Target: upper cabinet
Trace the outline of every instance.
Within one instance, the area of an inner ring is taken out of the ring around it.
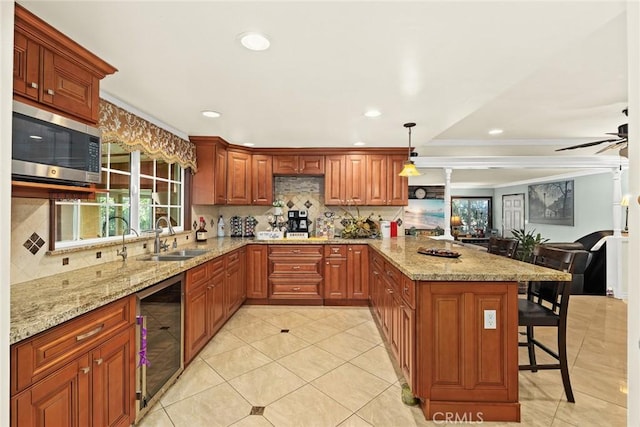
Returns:
[[[15,99],[94,125],[98,123],[99,109],[99,81],[107,75],[114,73],[118,70],[82,47],[16,3],[15,10],[13,89]]]
[[[252,203],[251,194],[251,154],[246,152],[229,149],[227,153],[227,204],[232,205],[249,205]]]
[[[367,175],[366,170],[366,155],[353,154],[339,155],[326,156],[325,193],[325,205],[340,205],[353,204],[364,205],[366,200]]]
[[[272,155],[252,154],[252,167],[251,165],[252,178],[251,190],[252,194],[252,205],[271,205],[273,201],[273,178]]]
[[[325,175],[325,157],[322,155],[277,155],[273,157],[273,175]]]
[[[408,179],[398,175],[402,170],[406,157],[401,155],[367,155],[367,169],[368,181],[366,199],[365,205],[380,205],[403,206],[408,204]]]

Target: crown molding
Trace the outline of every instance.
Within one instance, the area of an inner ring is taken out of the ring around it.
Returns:
[[[416,157],[412,158],[418,168],[439,168],[462,169],[520,169],[524,168],[547,169],[569,168],[576,169],[599,169],[628,168],[628,159],[618,156],[593,156],[485,156],[463,157]]]

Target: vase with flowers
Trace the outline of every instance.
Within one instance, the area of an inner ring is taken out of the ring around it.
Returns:
[[[343,227],[341,234],[341,238],[349,238],[353,239],[360,238],[376,238],[379,234],[378,224],[375,219],[375,215],[372,213],[368,216],[361,215],[358,206],[355,206],[356,212],[355,214],[343,207],[344,213],[341,218],[340,223]]]

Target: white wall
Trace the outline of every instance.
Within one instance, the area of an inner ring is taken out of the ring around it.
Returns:
[[[502,230],[502,196],[512,194],[523,193],[525,197],[525,230],[534,229],[541,234],[543,238],[547,238],[554,242],[572,242],[585,235],[598,230],[609,230],[613,228],[613,221],[612,217],[613,211],[613,194],[612,173],[607,171],[596,175],[579,176],[574,178],[574,226],[564,226],[530,223],[528,221],[528,185],[496,188],[494,194],[494,228]],[[627,188],[625,184],[623,191]]]
[[[0,146],[0,170],[4,171],[0,176],[0,229],[7,231],[10,230],[11,223],[10,219],[11,191],[10,175],[11,165],[11,144],[12,96],[12,91],[6,88],[12,88],[13,50],[14,2],[0,1],[0,88],[4,88],[0,92],[0,141],[4,141]],[[9,273],[10,259],[10,239],[2,238],[0,242],[0,266],[0,426],[9,426],[9,398],[10,394],[9,381],[9,343],[10,321],[10,278]]]

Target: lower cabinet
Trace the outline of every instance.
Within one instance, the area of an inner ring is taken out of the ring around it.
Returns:
[[[358,300],[365,302],[369,299],[369,266],[368,245],[326,245],[324,249],[324,299],[332,301],[347,300],[345,304],[354,303]]]
[[[413,295],[415,283],[386,261],[379,255],[372,251],[370,258],[371,285],[370,296],[371,306],[393,355],[401,369],[408,384],[413,391],[416,386],[415,363],[416,340],[416,324],[415,303],[404,295]]]
[[[187,271],[186,276],[184,318],[185,331],[184,336],[184,360],[186,366],[195,356],[210,340],[243,303],[246,298],[245,273],[245,249],[242,248],[204,263]]]
[[[268,245],[255,244],[246,246],[246,291],[248,299],[257,299],[266,300],[268,296],[268,273],[267,269]]]
[[[269,300],[294,303],[323,304],[323,291],[322,287],[323,281],[322,267],[323,245],[269,245],[268,266]]]
[[[103,307],[13,346],[11,350],[12,390],[17,387],[17,392],[11,397],[11,427],[35,426],[41,427],[74,426],[129,426],[135,420],[135,351],[133,347],[135,339],[135,297],[130,297]],[[33,378],[33,384],[20,391],[21,386],[27,378]],[[41,380],[34,380],[50,370]],[[28,353],[33,359],[28,360]]]

